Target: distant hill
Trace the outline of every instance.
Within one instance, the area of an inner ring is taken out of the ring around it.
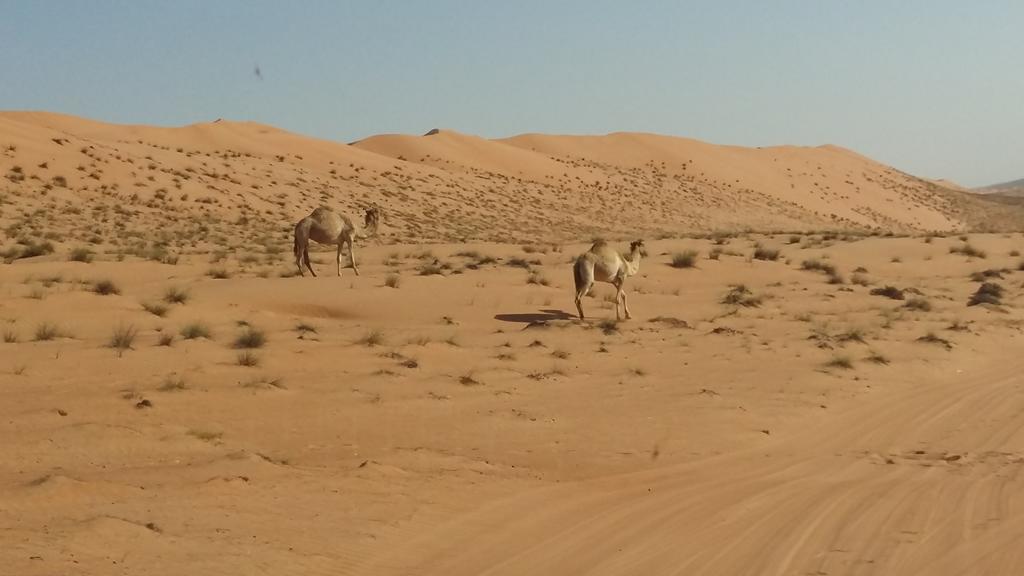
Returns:
[[[975,190],[975,192],[986,194],[999,194],[1011,196],[1024,196],[1024,179],[1016,180],[983,187]]]

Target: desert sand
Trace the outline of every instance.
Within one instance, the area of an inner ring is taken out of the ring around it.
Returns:
[[[180,128],[111,125],[47,113],[2,113],[0,125],[0,222],[5,232],[0,280],[0,565],[9,574],[890,574],[913,575],[1014,574],[1023,572],[1024,410],[1019,213],[1013,204],[994,203],[898,171],[838,147],[745,149],[644,134],[585,137],[528,135],[493,141],[442,130],[433,136],[375,136],[350,145],[314,140],[266,126],[225,121]],[[298,277],[290,252],[293,224],[322,202],[353,216],[372,202],[385,210],[381,236],[357,244],[360,273],[335,276],[333,247],[319,247],[313,259],[320,277]],[[599,283],[586,301],[587,322],[574,319],[572,262],[598,234],[625,252],[630,239],[645,238],[647,254],[626,284],[633,320],[615,322],[611,285]]]

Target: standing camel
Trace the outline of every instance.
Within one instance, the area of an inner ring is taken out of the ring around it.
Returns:
[[[616,287],[615,307],[617,320],[621,320],[619,309],[620,299],[627,319],[631,318],[623,285],[626,278],[634,275],[638,272],[644,245],[642,239],[631,242],[628,258],[622,255],[603,240],[596,240],[589,251],[577,257],[574,266],[574,273],[576,293],[575,300],[580,319],[585,319],[581,300],[591,289],[595,281],[611,283]]]
[[[310,215],[300,220],[295,226],[294,253],[296,262],[300,275],[304,275],[303,263],[315,278],[315,272],[311,266],[308,249],[310,239],[322,244],[337,244],[337,273],[340,278],[343,246],[347,244],[351,263],[356,275],[359,275],[354,252],[354,240],[368,238],[377,234],[382,214],[381,208],[374,206],[366,209],[362,230],[358,230],[348,217],[340,215],[325,207],[316,208]]]

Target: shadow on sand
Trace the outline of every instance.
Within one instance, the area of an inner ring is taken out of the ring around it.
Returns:
[[[542,310],[536,313],[512,314],[498,314],[493,317],[500,321],[527,324],[533,324],[559,320],[573,320],[575,316],[561,310]]]

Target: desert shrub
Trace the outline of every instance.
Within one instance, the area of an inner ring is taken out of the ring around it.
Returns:
[[[811,259],[809,260],[804,260],[801,265],[801,269],[809,271],[819,271],[831,276],[837,275],[837,271],[834,265],[815,259]]]
[[[437,275],[443,275],[444,267],[436,260],[432,262],[425,262],[417,267],[418,274],[422,276]]]
[[[615,334],[619,332],[618,325],[618,321],[610,319],[604,319],[598,323],[598,328],[600,328],[604,334],[608,335]]]
[[[538,272],[536,271],[531,271],[527,279],[527,284],[533,284],[537,285],[550,286],[550,280]]]
[[[985,282],[986,280],[994,278],[999,279],[1003,279],[1003,274],[1010,271],[1006,269],[997,269],[992,268],[974,272],[969,275],[970,279],[976,282]]]
[[[122,294],[120,290],[111,280],[101,280],[94,283],[92,290],[97,294],[102,295],[117,295]]]
[[[870,362],[884,365],[889,364],[890,360],[882,354],[876,351],[872,351],[865,359]]]
[[[171,374],[165,377],[163,381],[157,390],[163,392],[168,392],[181,391],[187,388],[186,383],[183,377]]]
[[[987,257],[987,255],[984,251],[977,248],[965,241],[962,245],[950,247],[949,252],[951,253],[964,255],[970,258],[978,258],[983,259]]]
[[[249,326],[234,340],[234,348],[245,349],[262,348],[266,342],[266,338],[264,332]]]
[[[747,307],[758,307],[762,302],[762,298],[758,296],[754,296],[745,285],[740,284],[732,287],[721,300],[722,304],[735,305]]]
[[[170,287],[165,291],[164,298],[165,302],[173,304],[184,304],[189,300],[190,296],[189,292],[184,289],[176,287]]]
[[[872,289],[870,292],[871,295],[882,296],[896,300],[904,300],[905,298],[904,291],[892,286],[887,285],[883,287]]]
[[[993,282],[986,282],[981,284],[974,294],[970,298],[968,302],[968,306],[972,306],[982,304],[1000,305],[1004,290],[1002,286]]]
[[[930,311],[932,307],[931,303],[926,299],[922,297],[913,297],[905,301],[904,307],[912,310],[923,311]]]
[[[780,251],[776,249],[770,249],[758,244],[755,248],[753,255],[753,259],[768,261],[777,261],[780,255]]]
[[[246,351],[239,352],[236,358],[236,362],[239,366],[252,367],[258,366],[259,360],[258,356],[249,350],[244,350]]]
[[[866,342],[865,335],[862,329],[858,328],[851,328],[846,331],[836,336],[836,339],[841,342],[857,342],[864,343]]]
[[[686,250],[686,251],[674,253],[672,256],[670,265],[675,268],[691,268],[695,266],[698,253],[696,250]]]
[[[37,341],[49,341],[60,336],[60,332],[56,325],[48,322],[43,322],[37,326],[34,335],[34,339]]]
[[[384,340],[383,334],[378,330],[372,330],[359,339],[356,343],[371,347],[377,346],[383,344]]]
[[[49,254],[54,251],[53,245],[48,241],[41,242],[30,242],[23,247],[15,256],[14,259],[24,259]]]
[[[156,316],[161,317],[165,316],[168,310],[168,307],[160,303],[151,303],[147,302],[142,304],[143,309],[152,314]]]
[[[848,356],[842,355],[838,355],[828,361],[825,365],[830,368],[851,369],[853,368],[853,364],[852,359]]]
[[[948,350],[951,350],[953,346],[951,342],[945,339],[938,336],[933,332],[929,332],[922,336],[917,339],[918,342],[927,343],[937,344],[942,346]]]
[[[396,289],[400,287],[400,276],[396,274],[389,274],[385,279],[384,284],[388,287]]]
[[[205,324],[198,322],[192,322],[181,329],[181,336],[187,340],[202,338],[209,339],[211,335],[209,328]]]
[[[214,267],[207,270],[207,275],[214,279],[227,279],[231,277],[230,272],[226,268],[222,267]]]
[[[135,338],[137,334],[136,328],[132,325],[119,325],[114,331],[108,343],[109,347],[122,351],[131,349]]]
[[[83,247],[76,247],[69,253],[69,261],[88,263],[93,260],[93,252],[87,248]]]

